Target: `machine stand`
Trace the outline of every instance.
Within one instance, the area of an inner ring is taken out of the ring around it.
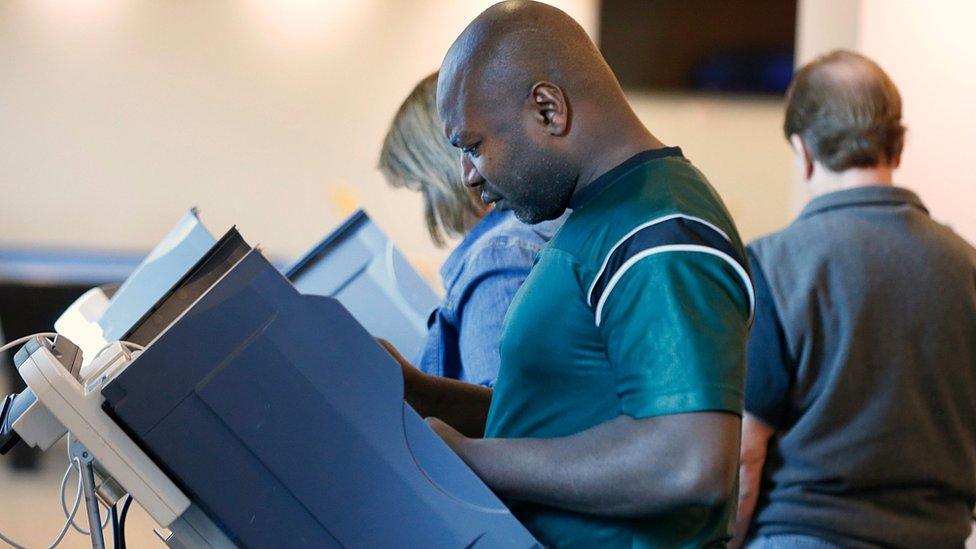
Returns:
[[[87,511],[91,542],[93,549],[105,549],[104,539],[102,529],[94,476],[93,455],[79,442],[72,440],[69,450],[72,458],[77,458],[80,463],[80,472]]]

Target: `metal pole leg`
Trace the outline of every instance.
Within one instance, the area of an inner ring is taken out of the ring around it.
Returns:
[[[85,447],[76,441],[72,441],[72,455],[78,458],[81,464],[81,475],[88,518],[92,549],[105,549],[104,538],[102,530],[94,477],[93,456]]]

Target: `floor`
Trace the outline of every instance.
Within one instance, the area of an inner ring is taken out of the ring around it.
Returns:
[[[47,547],[60,531],[66,521],[58,502],[59,487],[67,462],[63,441],[44,454],[41,464],[37,471],[14,471],[8,465],[6,456],[0,456],[0,532],[19,544],[29,548]],[[129,510],[126,527],[127,546],[133,549],[165,547],[152,530],[159,527],[135,502]],[[71,529],[59,547],[74,549],[91,548],[90,538]],[[75,494],[77,477],[72,475],[66,490],[66,499],[70,509]],[[87,515],[82,501],[76,523],[87,530]],[[105,529],[106,545],[111,548],[111,525]],[[0,547],[7,546],[0,541]]]

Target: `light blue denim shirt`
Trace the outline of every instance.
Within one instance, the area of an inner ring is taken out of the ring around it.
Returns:
[[[534,225],[528,225],[518,221],[510,211],[492,211],[482,218],[469,232],[445,262],[440,271],[446,292],[444,302],[431,314],[425,347],[416,363],[418,368],[426,373],[460,380],[491,387],[495,382],[499,367],[499,343],[503,319],[517,291],[530,272],[537,255],[561,225],[567,214],[557,219]]]

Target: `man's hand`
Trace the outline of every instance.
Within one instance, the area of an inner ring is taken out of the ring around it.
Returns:
[[[377,337],[377,341],[401,367],[404,383],[404,400],[422,417],[438,417],[465,435],[471,437],[479,437],[483,435],[492,393],[488,388],[455,380],[425,374],[411,364],[387,341]]]
[[[404,400],[409,404],[424,418],[433,412],[432,398],[428,393],[430,384],[426,378],[431,377],[426,375],[415,367],[387,340],[380,338],[375,339],[382,346],[401,367],[404,384]]]
[[[424,383],[422,379],[424,374],[411,364],[391,343],[384,339],[380,338],[375,339],[391,356],[401,367],[404,379],[405,387],[405,392],[409,393],[409,387]]]
[[[463,458],[463,450],[465,443],[470,440],[458,431],[443,421],[435,417],[427,417],[426,421],[433,431],[456,453]]]
[[[743,547],[750,528],[761,488],[762,473],[765,463],[769,444],[775,434],[775,429],[756,416],[746,412],[743,417],[739,481],[739,502],[734,537],[728,546],[732,548]]]

